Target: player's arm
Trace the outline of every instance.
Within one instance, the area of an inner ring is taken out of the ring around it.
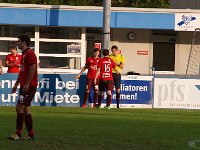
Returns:
[[[117,67],[113,68],[116,72],[118,74],[120,74],[120,72],[119,72]]]
[[[15,83],[15,84],[12,89],[12,93],[15,93],[18,86],[20,82],[19,83],[20,74],[20,72],[18,76],[18,77]]]
[[[121,61],[119,65],[116,65],[120,68],[123,69],[124,65],[124,58],[125,57],[121,56]]]
[[[36,71],[36,64],[31,64],[29,67],[29,72],[25,83],[22,90],[23,90],[23,91],[25,94],[28,90],[28,86],[29,88],[30,83],[32,80]]]
[[[97,68],[96,74],[94,79],[94,83],[96,86],[98,75],[99,77],[100,69],[100,68]]]
[[[123,69],[124,65],[122,62],[118,65],[117,66],[122,69]]]
[[[5,61],[5,66],[8,67],[12,67],[16,64],[13,63],[10,63],[9,60],[9,55],[7,55]]]
[[[12,63],[9,63],[9,61],[5,61],[5,66],[8,67],[12,67],[16,64]]]
[[[88,68],[86,64],[81,70],[80,72],[76,77],[76,79],[79,79],[83,72]]]
[[[111,59],[112,65],[112,69],[118,74],[120,74],[120,70],[119,72],[118,67],[115,62]]]

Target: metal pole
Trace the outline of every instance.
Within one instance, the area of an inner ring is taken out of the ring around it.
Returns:
[[[108,49],[109,51],[110,47],[110,14],[111,4],[111,0],[104,0],[103,5],[103,34],[102,45],[102,49]]]

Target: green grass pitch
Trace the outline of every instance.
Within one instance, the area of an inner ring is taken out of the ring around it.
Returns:
[[[32,112],[36,137],[36,141],[10,141],[6,138],[15,131],[15,122],[16,116],[15,111],[15,107],[0,107],[0,150],[76,150],[191,150],[200,149],[200,123],[200,110],[183,110],[161,109],[113,109],[109,110],[103,109],[101,110],[90,108],[85,109],[81,108],[45,107],[32,107]],[[188,142],[193,142],[196,141],[198,142],[191,144],[194,147],[189,146]]]

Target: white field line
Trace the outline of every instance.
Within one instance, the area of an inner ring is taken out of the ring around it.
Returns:
[[[189,141],[188,144],[191,148],[198,149],[200,149],[200,147],[195,145],[198,143],[200,143],[200,140],[195,140],[193,141]]]

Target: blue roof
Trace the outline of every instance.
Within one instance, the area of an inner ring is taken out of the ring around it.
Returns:
[[[103,27],[103,12],[98,10],[72,10],[54,9],[50,9],[42,8],[44,9],[24,8],[4,8],[0,7],[0,24],[7,24],[24,25],[28,25],[51,26],[63,26],[86,27]],[[111,28],[131,28],[154,29],[174,29],[175,15],[170,13],[153,13],[146,12],[148,13],[134,12],[118,12],[112,11],[111,14],[111,25],[110,23]]]
[[[24,9],[18,8],[0,8],[0,24],[8,24],[25,25],[46,25],[47,20],[46,15],[46,10],[44,9],[28,9],[22,8]]]
[[[174,20],[175,16],[174,14],[152,13],[139,13],[121,12],[117,12],[116,23],[116,28],[135,28],[152,29],[174,29],[175,19]]]

